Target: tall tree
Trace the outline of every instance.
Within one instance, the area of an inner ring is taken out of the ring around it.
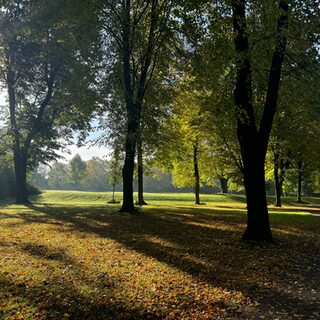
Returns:
[[[173,182],[177,187],[193,187],[195,198],[195,204],[200,204],[200,188],[206,179],[204,174],[208,170],[203,170],[209,157],[206,155],[209,151],[206,146],[210,135],[206,130],[206,124],[210,118],[210,114],[202,110],[200,102],[203,92],[197,91],[193,78],[188,76],[183,76],[176,85],[173,101],[170,112],[171,116],[166,121],[166,125],[164,129],[167,134],[166,139],[162,140],[163,144],[159,148],[157,155],[157,161],[163,165],[168,170],[172,170]]]
[[[112,188],[112,198],[110,202],[108,203],[118,203],[115,199],[115,192],[116,186],[120,184],[121,180],[121,170],[123,165],[122,162],[121,155],[119,150],[120,150],[119,146],[115,145],[113,150],[112,157],[108,164],[108,168],[109,182]]]
[[[126,126],[125,159],[122,173],[123,177],[123,203],[120,211],[125,212],[135,212],[133,197],[133,184],[134,162],[143,101],[153,74],[154,70],[167,27],[167,23],[170,16],[171,1],[167,0],[156,0],[144,1],[126,0],[116,4],[112,3],[102,4],[102,10],[105,29],[109,35],[108,40],[109,42],[111,37],[117,49],[118,65],[121,71],[121,76],[122,90],[126,108],[127,123]]]
[[[96,191],[106,191],[108,187],[108,178],[107,167],[108,169],[107,161],[99,158],[100,157],[91,157],[93,158],[87,161],[86,162],[86,175],[84,178],[83,182],[83,186],[85,190]]]
[[[68,176],[67,173],[68,169],[68,165],[64,163],[60,162],[54,162],[50,167],[47,174],[48,178],[48,185],[49,189],[60,190],[67,189],[71,189],[72,187],[68,180]]]
[[[76,29],[77,19],[73,17],[75,13],[75,6],[79,11],[78,19],[86,6],[82,1],[55,1],[15,1],[7,0],[1,5],[0,16],[1,31],[0,36],[0,65],[1,81],[5,84],[7,89],[10,129],[12,139],[18,203],[28,203],[26,184],[27,168],[36,166],[41,162],[53,160],[58,155],[53,151],[62,147],[60,136],[67,138],[70,133],[71,121],[67,126],[65,119],[71,120],[76,101],[86,101],[90,95],[90,85],[93,66],[84,63],[81,47],[77,45],[79,33]],[[83,98],[76,100],[76,95],[69,92],[74,84],[75,75],[87,75],[77,83],[77,90],[88,95]],[[80,123],[83,118],[80,111],[79,116],[75,118],[74,123]]]
[[[237,117],[237,133],[240,145],[243,167],[244,184],[246,193],[248,218],[247,219],[247,227],[243,237],[244,240],[249,240],[273,242],[269,221],[265,188],[265,184],[264,167],[269,138],[272,127],[273,119],[276,111],[282,66],[286,47],[288,23],[288,11],[289,9],[287,1],[279,0],[279,6],[280,16],[277,24],[275,49],[273,54],[265,103],[260,124],[257,128],[253,104],[252,77],[252,66],[250,56],[249,40],[246,16],[246,0],[232,0],[234,36],[234,41],[237,57],[236,64],[237,72],[235,94],[235,101]]]
[[[138,196],[137,205],[146,205],[144,198],[144,179],[152,165],[156,150],[160,147],[166,144],[163,134],[165,123],[169,120],[170,116],[171,104],[174,96],[171,84],[162,77],[163,74],[168,74],[168,70],[173,57],[162,54],[158,65],[155,69],[155,74],[150,84],[144,100],[140,122],[137,143],[137,164],[138,186]],[[170,56],[173,53],[169,53]]]
[[[68,172],[67,172],[69,180],[73,185],[74,186],[74,190],[78,190],[80,188],[85,176],[86,176],[86,164],[81,158],[79,154],[76,154],[70,161],[68,165]]]

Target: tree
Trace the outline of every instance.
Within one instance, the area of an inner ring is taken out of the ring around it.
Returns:
[[[71,189],[72,187],[69,182],[67,174],[68,166],[67,164],[59,162],[54,162],[51,166],[47,174],[48,178],[48,187],[51,189],[57,190],[62,189]]]
[[[117,66],[121,71],[121,81],[123,97],[125,102],[127,119],[126,129],[125,154],[125,159],[122,173],[123,177],[123,203],[120,211],[125,212],[134,212],[135,210],[133,199],[133,185],[134,163],[137,140],[137,135],[139,128],[143,101],[153,74],[154,69],[157,62],[157,57],[162,54],[160,53],[172,5],[170,0],[153,0],[144,2],[127,0],[118,4],[108,3],[103,5],[102,11],[103,15],[105,29],[109,35],[108,40],[113,39],[113,43],[117,49]]]
[[[279,5],[280,15],[277,26],[275,50],[273,54],[265,103],[259,128],[257,127],[255,117],[252,98],[253,97],[252,84],[252,67],[250,57],[250,53],[246,15],[246,1],[242,0],[232,0],[235,51],[237,55],[236,65],[237,71],[235,94],[235,102],[237,117],[237,133],[239,141],[243,165],[244,184],[246,193],[248,217],[246,230],[243,236],[243,240],[249,240],[273,242],[269,221],[265,188],[265,184],[264,167],[269,138],[272,127],[273,119],[276,111],[281,72],[283,63],[287,40],[286,35],[288,27],[288,13],[289,7],[286,1],[280,0]]]
[[[48,176],[47,178],[48,171],[48,167],[46,166],[39,166],[36,170],[31,173],[31,182],[37,187],[41,189],[48,189],[49,185],[48,184]]]
[[[9,0],[2,3],[0,14],[1,33],[0,38],[0,68],[1,82],[5,84],[7,90],[9,117],[17,191],[17,203],[28,203],[26,184],[28,169],[33,169],[40,163],[51,161],[57,157],[55,150],[63,147],[61,136],[67,140],[71,133],[70,127],[75,126],[70,123],[66,124],[67,119],[72,119],[70,115],[74,112],[76,103],[86,103],[91,96],[89,83],[92,83],[92,71],[94,67],[84,63],[83,54],[83,48],[77,45],[79,33],[74,26],[78,19],[73,17],[77,7],[79,19],[86,6],[82,1],[13,1]],[[87,75],[77,83],[77,90],[87,97],[76,100],[76,94],[71,92],[74,78],[84,74]],[[86,108],[74,119],[73,124],[79,124],[84,117],[90,114],[90,108]],[[88,45],[87,56],[92,48]],[[81,20],[85,25],[85,19]]]
[[[200,188],[207,179],[204,173],[209,172],[204,169],[207,164],[209,150],[207,146],[209,137],[206,126],[207,121],[210,121],[210,114],[203,110],[200,103],[203,92],[197,90],[193,77],[184,76],[176,83],[173,101],[171,105],[170,114],[163,129],[167,133],[161,138],[162,145],[159,145],[156,154],[158,165],[160,164],[167,170],[172,170],[173,184],[179,188],[192,187],[194,191],[196,204],[200,205]]]
[[[74,188],[74,190],[78,190],[80,188],[85,176],[86,176],[86,171],[87,167],[85,162],[83,161],[82,160],[79,154],[76,154],[70,161],[68,165],[68,169],[67,173],[69,181],[73,184]]]
[[[92,191],[103,191],[107,190],[108,184],[108,175],[107,170],[108,168],[107,161],[99,158],[97,157],[93,157],[93,158],[87,161],[86,162],[86,174],[83,180],[83,185],[84,189]]]
[[[112,198],[110,202],[111,203],[118,203],[115,199],[115,191],[116,185],[120,184],[121,180],[121,176],[122,162],[121,155],[119,151],[119,147],[117,146],[116,145],[113,151],[112,157],[108,164],[109,183],[112,187]]]
[[[144,100],[137,139],[137,165],[138,187],[138,199],[137,203],[139,206],[148,204],[144,201],[144,179],[147,175],[152,167],[157,149],[162,147],[166,142],[164,138],[165,123],[170,119],[170,115],[171,104],[174,98],[174,95],[172,85],[163,79],[161,75],[168,73],[171,57],[162,54],[161,59],[155,69],[155,74],[150,83]]]

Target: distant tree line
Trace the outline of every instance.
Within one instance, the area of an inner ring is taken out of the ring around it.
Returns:
[[[39,189],[58,190],[101,191],[121,191],[122,187],[121,173],[122,165],[121,161],[115,165],[116,159],[112,158],[107,160],[95,157],[84,162],[78,154],[67,162],[55,162],[49,166],[39,166],[30,176],[28,188],[34,192]],[[164,172],[157,168],[153,167],[148,169],[144,179],[144,187],[146,192],[162,193],[183,192],[194,192],[192,180],[186,180],[174,171],[170,172]],[[288,196],[313,196],[320,193],[320,175],[318,171],[311,167],[309,169],[305,168],[303,172],[301,195],[298,194],[299,169],[287,169],[287,174],[285,182],[283,186],[283,193]],[[222,179],[217,178],[210,181],[209,185],[205,183],[206,179],[201,181],[201,193],[205,194],[220,193],[231,193],[244,194],[242,183],[235,180]],[[3,161],[0,171],[1,182],[0,185],[2,198],[9,197],[13,197],[15,193],[14,182],[14,174],[13,169],[9,167],[9,163],[3,167]],[[267,181],[266,186],[268,195],[275,195],[276,192],[273,180],[273,170],[271,169],[266,173]],[[135,171],[134,180],[134,190],[138,190],[138,173]],[[268,164],[272,167],[272,162]]]
[[[32,172],[29,181],[39,189],[93,191],[112,191],[114,187],[116,191],[122,191],[122,186],[121,173],[122,165],[121,161],[116,167],[114,158],[107,160],[95,157],[84,162],[78,154],[67,162],[55,162],[49,166],[41,166]],[[188,192],[193,192],[192,185],[188,188],[179,188],[173,183],[171,174],[162,172],[154,167],[145,178],[145,190],[148,192],[179,192],[183,191]],[[207,186],[203,188],[203,193],[213,193],[220,192],[219,187],[209,187]],[[10,177],[14,182],[14,177],[13,170],[9,170]],[[137,191],[137,174],[136,172],[134,183],[135,188]]]

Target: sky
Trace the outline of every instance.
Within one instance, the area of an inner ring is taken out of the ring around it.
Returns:
[[[93,157],[96,156],[101,158],[105,157],[109,154],[110,150],[106,147],[102,146],[93,146],[88,142],[95,139],[99,136],[99,132],[93,132],[89,134],[87,146],[80,147],[80,148],[76,146],[76,144],[69,145],[68,148],[62,152],[58,152],[66,159],[64,160],[62,159],[58,161],[67,161],[71,159],[74,155],[79,154],[84,161],[89,160]],[[5,105],[5,97],[0,91],[0,106]]]
[[[107,147],[99,146],[90,146],[90,143],[86,146],[81,147],[77,147],[76,144],[71,144],[73,145],[68,146],[66,150],[63,152],[57,152],[60,154],[66,159],[64,160],[62,159],[58,161],[67,161],[71,159],[72,157],[78,153],[81,156],[82,160],[86,160],[85,161],[89,160],[93,157],[97,157],[104,158],[108,155],[110,151]]]

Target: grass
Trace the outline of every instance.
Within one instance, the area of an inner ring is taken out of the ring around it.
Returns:
[[[148,204],[137,217],[118,213],[119,205],[107,204],[112,194],[87,192],[48,191],[33,199],[32,205],[20,206],[7,202],[0,203],[0,319],[263,319],[319,319],[319,274],[320,270],[319,247],[320,216],[317,199],[308,199],[308,203],[300,207],[290,198],[286,199],[284,207],[280,209],[270,206],[270,216],[276,245],[262,245],[256,246],[239,241],[245,226],[245,200],[243,196],[227,195],[204,195],[201,200],[207,205],[195,207],[192,194],[145,194]]]

